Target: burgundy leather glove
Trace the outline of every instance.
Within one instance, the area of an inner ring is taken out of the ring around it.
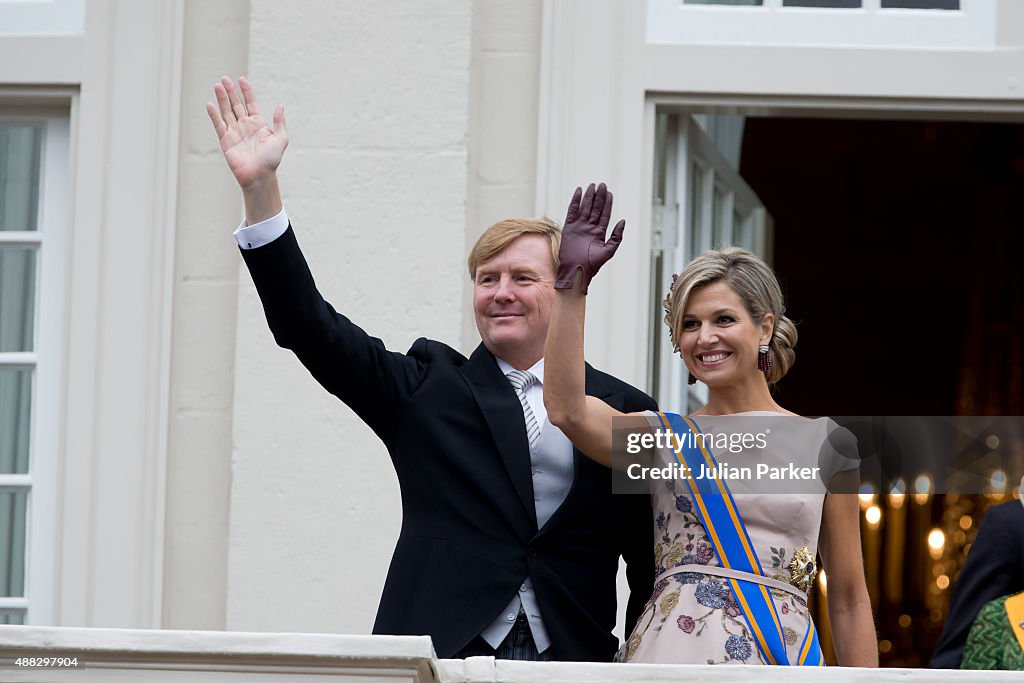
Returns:
[[[596,188],[591,183],[584,194],[578,187],[570,203],[562,232],[558,270],[554,287],[558,289],[571,289],[577,269],[582,272],[581,289],[583,295],[587,293],[589,284],[600,268],[613,256],[621,241],[625,223],[622,219],[615,226],[609,238],[605,241],[613,200],[612,193],[607,191],[606,184],[602,183]]]

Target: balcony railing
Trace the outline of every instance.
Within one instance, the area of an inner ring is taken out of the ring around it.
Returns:
[[[478,656],[465,660],[438,660],[428,637],[65,628],[0,626],[0,681],[7,683],[59,683],[65,681],[88,683],[311,683],[342,681],[366,683],[554,683],[724,682],[851,683],[919,683],[937,681],[985,682],[1020,681],[1020,672],[950,671],[892,669],[796,668],[546,662],[513,662]]]

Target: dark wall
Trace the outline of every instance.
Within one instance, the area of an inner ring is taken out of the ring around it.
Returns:
[[[811,119],[747,118],[743,144],[741,173],[762,199],[775,221],[774,266],[783,281],[789,314],[798,324],[797,365],[779,386],[778,401],[801,415],[877,415],[1022,414],[1024,395],[1024,238],[1024,126],[1007,124]]]

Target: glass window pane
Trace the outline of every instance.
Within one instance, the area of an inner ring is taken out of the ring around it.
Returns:
[[[0,597],[24,597],[24,588],[26,516],[28,492],[24,491],[0,490]]]
[[[0,474],[26,474],[29,470],[29,435],[32,389],[32,370],[26,369],[0,368]]]
[[[719,249],[726,245],[723,244],[725,228],[724,224],[725,216],[725,208],[724,206],[726,198],[724,193],[716,186],[714,192],[712,211],[712,223],[713,231],[712,248]]]
[[[37,126],[0,126],[0,231],[35,231],[37,227],[42,141],[42,129]]]
[[[36,293],[36,249],[21,247],[0,248],[0,352],[21,352],[33,350],[34,313]]]
[[[859,8],[863,5],[861,0],[783,0],[783,7],[806,7],[829,8]]]
[[[704,228],[702,221],[703,214],[704,178],[704,172],[698,163],[693,163],[691,167],[692,182],[691,187],[691,225],[690,246],[688,258],[691,259],[703,252],[702,239]]]
[[[668,148],[668,131],[669,115],[661,113],[657,115],[655,129],[654,166],[655,180],[654,199],[656,203],[665,203],[667,178],[666,163]]]
[[[960,10],[960,0],[881,0],[881,8],[885,9],[892,8],[926,9],[945,10]]]
[[[24,625],[24,619],[25,615],[24,610],[14,609],[9,609],[5,610],[0,610],[0,625]]]
[[[735,212],[734,217],[734,235],[733,244],[752,251],[753,244],[752,235],[752,222],[749,217],[745,219],[741,216],[739,212]]]
[[[733,168],[739,168],[742,148],[743,133],[746,117],[742,115],[721,114],[693,114],[692,119],[696,121],[702,130],[713,143],[716,148]]]

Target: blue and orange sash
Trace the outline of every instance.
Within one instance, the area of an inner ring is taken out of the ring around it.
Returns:
[[[658,413],[664,426],[672,431],[676,442],[673,449],[680,464],[687,468],[691,476],[684,479],[691,492],[698,515],[722,567],[740,572],[765,576],[729,488],[721,478],[692,479],[692,472],[700,472],[702,464],[706,470],[717,470],[717,461],[701,439],[699,427],[689,418],[670,413]],[[777,665],[790,665],[782,626],[769,588],[763,584],[729,576],[728,581],[764,661]],[[797,665],[822,666],[824,662],[813,621],[808,617],[808,628],[801,645]],[[676,435],[691,433],[694,438],[683,439],[681,444]]]

